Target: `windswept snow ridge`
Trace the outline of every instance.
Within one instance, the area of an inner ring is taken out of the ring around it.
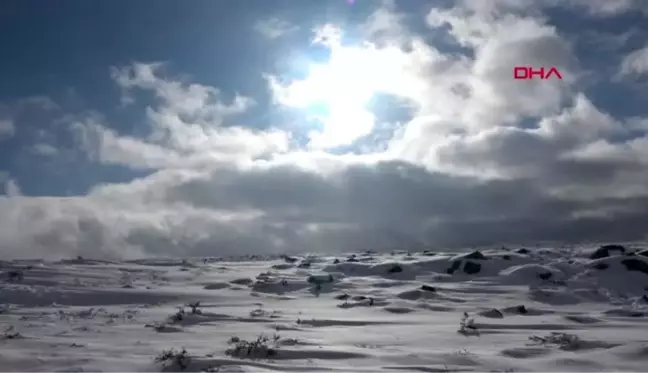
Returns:
[[[205,258],[110,262],[80,258],[56,262],[18,261],[0,263],[0,371],[91,371],[332,372],[563,371],[643,371],[648,365],[648,339],[645,334],[648,318],[648,251],[609,245],[595,250],[507,249],[453,253],[434,252],[378,254],[373,252],[350,254],[346,257],[300,256],[273,258]]]

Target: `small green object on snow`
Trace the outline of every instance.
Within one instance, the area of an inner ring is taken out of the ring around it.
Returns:
[[[335,282],[333,277],[330,273],[329,275],[312,275],[308,277],[307,282],[311,284],[321,285],[322,284],[331,283]]]

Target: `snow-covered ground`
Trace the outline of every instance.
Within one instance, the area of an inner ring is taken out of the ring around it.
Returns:
[[[109,262],[81,258],[57,262],[25,261],[0,262],[2,280],[0,290],[0,371],[140,371],[301,372],[334,371],[342,372],[553,371],[645,371],[648,367],[648,264],[648,253],[633,248],[629,251],[601,250],[591,259],[593,251],[537,249],[523,251],[502,249],[463,254],[433,252],[376,254],[368,253],[334,257],[320,256],[220,259],[167,259]]]

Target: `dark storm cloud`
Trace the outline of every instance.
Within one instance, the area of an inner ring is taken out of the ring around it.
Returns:
[[[630,199],[602,199],[594,201],[577,201],[552,197],[532,179],[484,181],[429,172],[422,168],[401,162],[383,162],[372,166],[360,165],[351,166],[338,174],[327,177],[285,166],[239,174],[217,171],[210,178],[190,181],[172,188],[167,197],[174,201],[183,201],[196,207],[261,210],[264,214],[257,223],[269,225],[283,223],[289,230],[276,230],[277,236],[288,240],[288,247],[309,247],[315,236],[337,247],[387,247],[407,243],[454,245],[477,244],[496,244],[500,242],[525,242],[541,240],[575,241],[592,239],[592,229],[596,230],[595,238],[626,239],[641,238],[647,200],[642,198]],[[575,182],[580,175],[587,182],[600,167],[570,162],[562,172],[571,172],[570,182]],[[290,237],[287,231],[296,231],[307,224],[340,226],[316,232]],[[607,217],[572,217],[579,212],[606,211],[610,209],[623,212],[613,215],[622,225]],[[255,233],[269,234],[258,227],[246,233],[253,237]]]

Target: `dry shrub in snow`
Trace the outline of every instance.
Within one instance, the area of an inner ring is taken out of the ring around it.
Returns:
[[[466,336],[473,335],[479,335],[479,332],[473,318],[471,318],[467,312],[464,312],[464,313],[461,320],[460,321],[460,327],[458,331],[457,332]]]
[[[180,352],[173,349],[163,351],[155,358],[155,362],[162,364],[163,369],[170,369],[174,370],[178,369],[184,371],[189,366],[190,360],[187,351],[183,348]]]
[[[242,340],[237,337],[232,337],[228,343],[233,346],[226,350],[226,355],[240,358],[263,359],[271,358],[277,355],[278,343],[280,339],[280,336],[275,334],[272,339],[265,336],[261,335],[254,341],[250,341]]]
[[[4,331],[2,339],[7,340],[20,338],[21,337],[20,333],[14,331],[14,327],[13,326],[9,326]]]
[[[541,344],[551,344],[558,345],[560,349],[565,350],[577,350],[582,346],[583,342],[577,335],[570,334],[557,332],[553,332],[547,337],[532,336],[528,338],[532,341]]]
[[[190,307],[191,309],[191,314],[202,314],[202,310],[198,309],[200,306],[200,301],[198,301],[196,302],[187,304],[186,307]]]

